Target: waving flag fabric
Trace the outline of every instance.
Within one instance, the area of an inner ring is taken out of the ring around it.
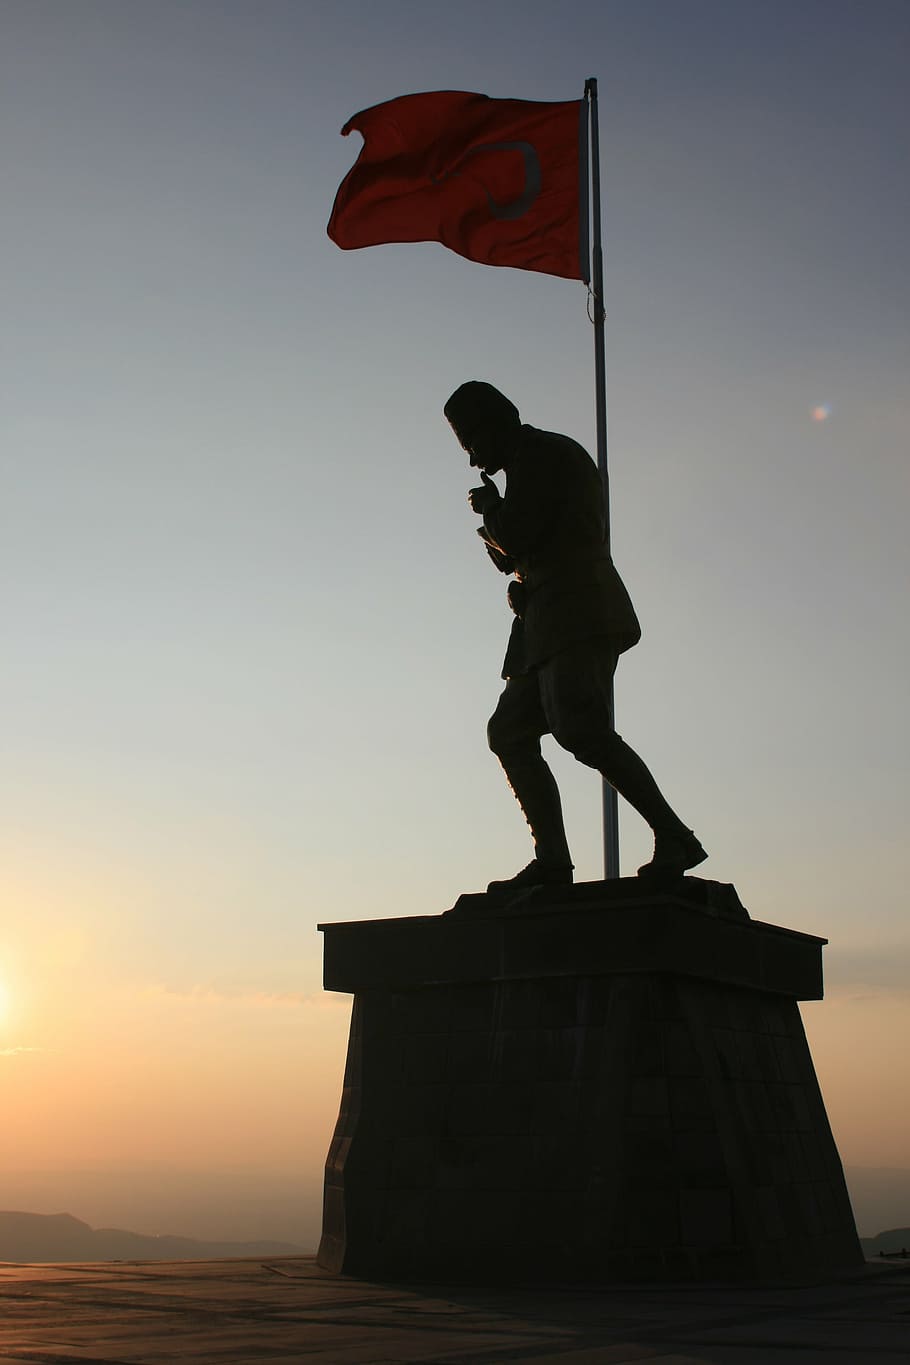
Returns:
[[[470,92],[438,91],[404,96],[357,113],[343,126],[342,134],[359,131],[365,140],[360,156],[338,189],[327,234],[340,248],[351,249],[392,242],[438,241],[464,257],[488,265],[514,267],[588,281],[586,112],[583,100],[544,103],[491,98]]]

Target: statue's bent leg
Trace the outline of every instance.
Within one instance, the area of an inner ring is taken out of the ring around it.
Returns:
[[[489,746],[499,760],[531,830],[537,862],[545,867],[571,869],[572,863],[566,836],[558,787],[551,771],[541,754],[540,739],[549,729],[540,698],[536,673],[532,673],[508,680],[487,729]]]
[[[613,729],[610,704],[611,682],[618,656],[605,641],[590,641],[561,652],[541,668],[541,698],[550,728],[558,743],[586,765],[596,769],[642,817],[655,833],[655,869],[693,867],[707,856],[692,833],[668,803],[645,762]]]

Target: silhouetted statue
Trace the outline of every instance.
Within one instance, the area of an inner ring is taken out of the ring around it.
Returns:
[[[472,510],[484,519],[478,531],[496,568],[513,577],[507,595],[515,616],[502,673],[507,683],[488,726],[489,747],[497,755],[532,831],[535,860],[509,880],[490,883],[489,891],[571,883],[573,870],[556,782],[541,753],[540,737],[548,732],[578,760],[595,769],[640,813],[655,833],[654,859],[639,870],[639,875],[678,874],[701,863],[707,856],[699,841],[669,806],[644,762],[614,730],[610,704],[612,679],[619,655],[639,641],[640,627],[628,594],[604,544],[605,518],[602,485],[596,466],[584,449],[570,438],[522,424],[516,407],[491,384],[472,380],[458,388],[445,405],[445,415],[484,482],[467,495]],[[505,471],[506,493],[501,496],[491,476]]]

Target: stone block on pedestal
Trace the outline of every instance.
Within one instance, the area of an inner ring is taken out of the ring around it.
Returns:
[[[750,1278],[824,1272],[862,1262],[841,1166],[803,1032],[797,1001],[822,998],[821,938],[750,920],[732,889],[688,876],[663,889],[630,879],[534,892],[517,905],[495,907],[484,897],[465,897],[446,915],[325,925],[325,988],[355,994],[341,1111],[328,1158],[320,1264],[352,1274],[565,1280]]]

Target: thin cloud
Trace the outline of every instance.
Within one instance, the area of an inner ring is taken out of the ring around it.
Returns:
[[[144,997],[177,1002],[189,1002],[211,1006],[239,1006],[259,1009],[315,1007],[320,1008],[349,1002],[347,997],[323,993],[289,992],[222,988],[205,985],[198,985],[182,989],[159,984],[146,987],[142,993]]]
[[[0,1056],[16,1056],[26,1054],[46,1052],[46,1049],[28,1046],[19,1046],[0,1050]]]
[[[841,1004],[860,1005],[889,1003],[910,1006],[910,988],[879,985],[860,980],[860,981],[838,983],[830,987],[826,983],[824,999]]]
[[[840,998],[849,997],[860,999],[910,999],[910,946],[903,942],[880,945],[844,948],[836,953],[829,952],[824,964],[825,972],[826,994]]]

